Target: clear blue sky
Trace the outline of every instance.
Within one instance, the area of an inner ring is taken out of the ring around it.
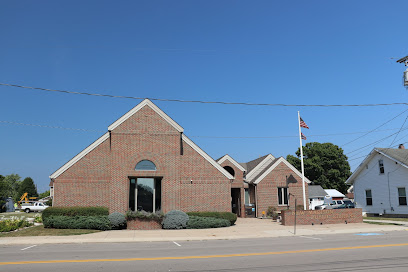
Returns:
[[[391,59],[408,55],[407,15],[408,1],[218,1],[72,1],[0,1],[0,82],[46,88],[129,96],[193,100],[297,104],[357,104],[407,102],[407,90],[403,88],[401,78],[405,67]],[[215,159],[227,153],[243,163],[268,153],[277,157],[295,153],[299,145],[297,119],[297,110],[311,129],[304,131],[308,141],[331,142],[344,148],[346,154],[398,131],[408,114],[402,115],[375,132],[347,145],[342,145],[364,134],[346,134],[370,131],[405,110],[407,106],[322,108],[310,107],[266,107],[194,104],[170,102],[154,102],[185,129],[186,134]],[[48,176],[105,132],[110,124],[137,104],[137,100],[118,99],[53,93],[0,86],[0,121],[84,129],[97,131],[89,132],[25,126],[0,122],[0,175],[16,173],[23,177],[32,176],[40,192],[48,189]],[[351,159],[366,155],[374,146],[350,154]],[[408,131],[402,131],[394,144],[408,141]],[[230,137],[283,137],[258,139],[250,138],[207,138],[203,136]],[[392,143],[392,138],[374,145],[387,148]],[[361,158],[349,162],[353,170],[361,162]]]

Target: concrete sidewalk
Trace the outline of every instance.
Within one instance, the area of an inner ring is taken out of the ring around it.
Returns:
[[[24,237],[4,237],[0,238],[0,245],[27,244],[31,245],[61,243],[103,243],[126,242],[180,241],[203,240],[228,239],[260,238],[294,236],[294,226],[285,226],[267,219],[244,218],[238,218],[236,225],[225,228],[207,229],[159,230],[124,230],[106,231],[90,234],[70,236],[46,236]],[[351,233],[384,232],[389,231],[399,231],[406,230],[408,226],[384,225],[380,225],[361,223],[356,224],[310,225],[297,226],[295,235],[315,235],[328,234]]]

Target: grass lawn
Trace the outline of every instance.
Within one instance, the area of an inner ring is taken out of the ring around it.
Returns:
[[[377,222],[365,221],[364,223],[370,224],[383,225],[390,225],[403,226],[403,224],[393,223],[381,222]]]
[[[36,226],[27,228],[22,230],[6,233],[0,233],[0,237],[12,237],[33,236],[62,236],[77,235],[93,233],[100,232],[100,230],[80,229],[57,229],[45,228],[41,225],[42,226]]]
[[[363,217],[363,221],[364,219],[373,220],[381,220],[396,221],[408,221],[408,218],[394,218],[378,217]]]

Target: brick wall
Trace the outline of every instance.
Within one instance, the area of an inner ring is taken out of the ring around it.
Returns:
[[[162,227],[161,222],[155,220],[141,219],[135,218],[137,219],[128,220],[127,223],[127,229],[132,230],[147,230],[162,229]]]
[[[111,212],[127,212],[129,204],[129,177],[149,177],[162,178],[162,195],[161,200],[163,213],[175,209],[186,211],[231,211],[230,194],[231,187],[230,180],[187,144],[183,141],[183,155],[180,154],[181,147],[180,142],[181,134],[153,110],[149,107],[145,106],[111,132],[110,137],[79,161],[55,179],[54,187],[55,191],[54,200],[55,206],[108,206]],[[135,171],[135,165],[142,160],[150,160],[156,165],[157,171]]]
[[[348,223],[363,223],[362,210],[363,209],[353,208],[350,209],[340,209],[318,210],[301,210],[296,212],[296,224],[301,225],[309,225],[313,224],[317,225],[322,224],[335,224]],[[291,226],[294,225],[295,215],[295,211],[290,210],[286,210],[282,212],[282,224]]]
[[[295,197],[297,200],[297,205],[303,205],[303,198],[302,179],[292,170],[285,164],[282,162],[274,169],[261,181],[257,185],[257,206],[256,208],[258,217],[262,217],[262,211],[267,212],[269,206],[273,206],[277,208],[278,211],[288,209],[288,205],[279,205],[278,196],[278,187],[288,187],[288,194],[291,194],[289,198],[289,208],[294,210],[295,204]],[[308,186],[306,182],[305,186],[306,200],[308,200]],[[306,203],[308,206],[308,201]]]

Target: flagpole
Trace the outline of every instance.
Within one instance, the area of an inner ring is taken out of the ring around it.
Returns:
[[[301,162],[302,180],[303,198],[304,211],[305,209],[306,211],[306,200],[305,189],[304,172],[303,152],[303,150],[302,140],[301,133],[300,118],[300,114],[298,110],[298,119],[299,131],[300,149]]]

